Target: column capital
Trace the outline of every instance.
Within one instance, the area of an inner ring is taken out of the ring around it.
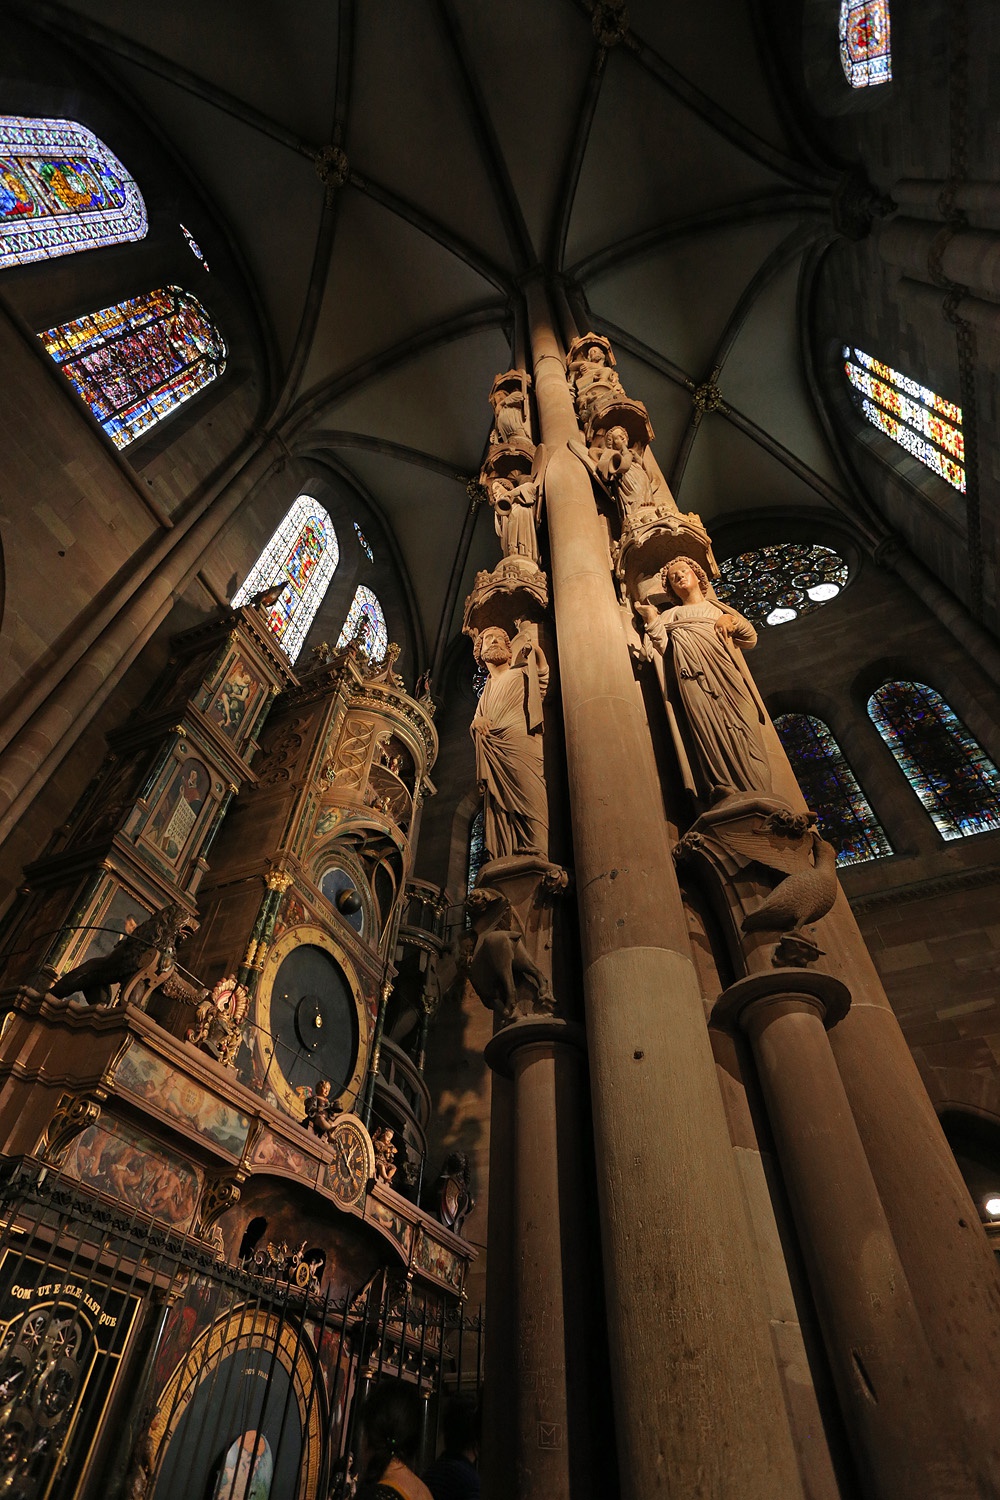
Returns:
[[[485,1059],[492,1070],[510,1078],[514,1076],[514,1054],[522,1048],[530,1046],[567,1047],[586,1053],[585,1031],[582,1025],[555,1017],[543,1016],[526,1016],[500,1029],[487,1044],[484,1050]]]
[[[733,983],[718,999],[713,1009],[711,1019],[713,1024],[728,1029],[739,1026],[747,1030],[751,1012],[756,1012],[756,1025],[767,1024],[760,1014],[765,1006],[773,1007],[773,1014],[785,1013],[794,1008],[817,1012],[828,1029],[846,1016],[851,1005],[851,994],[846,985],[829,974],[800,968],[777,968],[767,972],[749,975]]]

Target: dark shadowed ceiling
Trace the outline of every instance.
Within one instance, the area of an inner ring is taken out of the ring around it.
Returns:
[[[831,235],[830,200],[839,169],[816,157],[767,83],[748,2],[703,0],[696,6],[629,0],[627,36],[598,38],[601,16],[574,0],[302,0],[179,0],[162,8],[127,0],[74,0],[61,7],[37,1],[29,13],[83,46],[179,155],[229,228],[254,283],[274,362],[272,419],[293,452],[334,452],[342,471],[355,476],[394,530],[412,583],[426,655],[456,628],[446,588],[468,505],[465,480],[478,471],[488,427],[490,380],[521,354],[517,283],[538,264],[563,277],[574,313],[612,336],[626,390],[650,408],[659,462],[682,508],[713,518],[736,511],[839,506],[847,502],[804,378],[798,304],[803,258]],[[488,513],[478,517],[459,598],[476,568],[494,564],[495,546]],[[692,393],[708,384],[722,407],[704,412]]]

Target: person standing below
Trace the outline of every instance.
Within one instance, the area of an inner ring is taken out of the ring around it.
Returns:
[[[444,1451],[423,1476],[434,1500],[480,1500],[480,1478],[477,1467],[479,1452],[479,1410],[475,1398],[470,1396],[455,1396],[449,1404],[443,1421]]]
[[[397,1378],[382,1378],[368,1397],[361,1416],[362,1440],[361,1451],[362,1481],[355,1500],[419,1500],[434,1500],[430,1492],[411,1466],[417,1462],[421,1439],[424,1400],[416,1386]]]

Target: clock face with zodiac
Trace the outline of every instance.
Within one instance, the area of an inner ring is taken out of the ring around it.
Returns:
[[[362,1082],[367,1041],[366,1014],[358,982],[346,958],[319,927],[302,926],[285,933],[269,955],[260,990],[258,1043],[258,1067],[264,1067],[268,1089],[280,1105],[302,1122],[306,1101],[324,1080],[330,1082],[332,1095],[346,1112],[352,1109]]]
[[[327,1138],[327,1144],[333,1149],[334,1161],[327,1167],[326,1183],[338,1205],[346,1210],[361,1201],[371,1180],[375,1174],[375,1157],[371,1139],[361,1120],[353,1115],[343,1115],[336,1123],[333,1131]]]

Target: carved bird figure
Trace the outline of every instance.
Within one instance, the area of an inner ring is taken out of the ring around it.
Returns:
[[[757,909],[743,918],[742,927],[745,932],[762,931],[791,931],[818,920],[829,912],[836,898],[837,886],[835,849],[814,828],[811,832],[813,851],[813,864],[788,875],[774,889]]]

